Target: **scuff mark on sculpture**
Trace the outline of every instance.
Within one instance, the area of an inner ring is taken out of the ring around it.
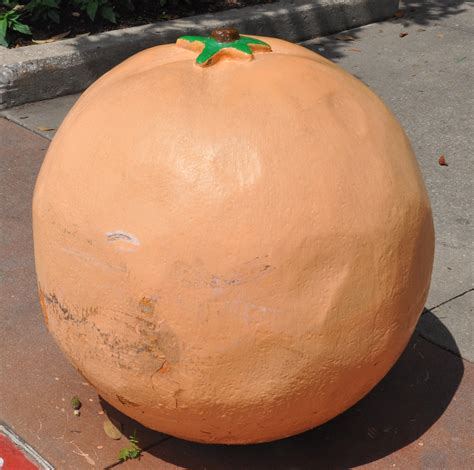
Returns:
[[[229,286],[234,285],[238,285],[242,282],[238,279],[223,279],[216,276],[213,276],[210,282],[211,287],[221,287],[223,283],[224,284]]]
[[[133,244],[131,245],[139,246],[140,242],[137,237],[125,231],[121,230],[118,230],[114,231],[106,232],[107,241],[111,242],[120,240]]]
[[[78,309],[76,307],[75,309],[79,315],[73,315],[70,310],[65,304],[60,302],[57,297],[54,293],[48,294],[44,293],[44,291],[40,290],[40,300],[48,322],[49,320],[48,313],[48,308],[47,304],[51,306],[55,310],[53,311],[58,311],[62,320],[74,322],[72,323],[77,324],[81,324],[85,322],[89,316],[97,315],[99,311],[97,307],[93,307],[83,308],[80,314]]]
[[[168,361],[165,358],[163,362],[157,371],[155,372],[158,372],[162,374],[170,371],[171,368]]]
[[[118,272],[123,272],[129,274],[129,272],[125,264],[115,265],[109,263],[99,259],[93,255],[88,253],[83,252],[70,248],[64,247],[60,249],[64,252],[74,256],[85,262],[101,268],[102,269],[107,269],[107,270],[111,269]]]
[[[43,292],[39,284],[38,285],[39,299],[45,322],[47,326],[49,321],[47,307],[45,301],[45,297]]]
[[[134,347],[136,352],[148,352],[152,353],[158,358],[164,358],[172,364],[177,363],[180,357],[180,347],[178,339],[174,333],[166,324],[162,323],[157,327],[154,322],[147,321],[142,319],[138,327],[137,332],[140,338],[140,342],[129,346]]]
[[[130,400],[129,400],[122,396],[117,394],[116,396],[119,402],[126,406],[134,407],[138,407],[139,405]]]
[[[140,310],[142,313],[149,314],[153,314],[155,310],[155,302],[152,298],[144,297],[140,300],[139,304]]]
[[[247,283],[254,282],[274,271],[275,267],[267,263],[262,265],[263,259],[258,257],[246,262],[232,272],[224,276],[213,275],[208,283],[214,289],[218,288],[221,289],[227,286],[232,287]],[[266,254],[263,258],[269,257]]]
[[[182,393],[184,390],[180,388],[176,389],[173,394],[175,401],[175,408],[177,409],[179,407],[178,402],[178,398]]]
[[[71,314],[66,306],[60,303],[58,299],[54,293],[52,294],[44,294],[44,297],[47,303],[54,306],[57,306],[62,313],[61,317],[65,320],[76,320]]]
[[[167,327],[162,328],[158,331],[154,331],[155,323],[146,321],[147,328],[138,329],[139,338],[133,342],[127,338],[118,337],[110,332],[101,330],[97,325],[93,325],[102,342],[108,349],[111,356],[120,368],[129,370],[133,370],[137,361],[141,364],[142,369],[144,373],[155,373],[163,368],[163,372],[169,371],[170,366],[165,364],[169,354],[171,363],[176,362],[179,358],[179,348],[177,345],[177,340]]]

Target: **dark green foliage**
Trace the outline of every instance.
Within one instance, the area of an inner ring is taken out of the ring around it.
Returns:
[[[108,0],[73,0],[73,3],[81,10],[86,12],[91,21],[95,21],[98,15],[102,18],[107,20],[113,23],[116,23],[116,17],[115,6]]]
[[[13,30],[24,35],[31,35],[31,31],[28,25],[23,22],[23,9],[18,5],[8,0],[0,0],[0,45],[6,47],[9,45],[10,36]]]
[[[47,21],[50,20],[57,24],[61,23],[60,22],[60,4],[61,0],[32,0],[25,5],[25,10],[30,13],[32,22],[35,22],[39,20]]]
[[[103,21],[116,24],[119,14],[118,10],[125,12],[130,12],[134,10],[134,0],[0,0],[0,46],[9,47],[11,40],[11,36],[17,34],[31,36],[31,31],[30,26],[34,26],[40,24],[44,30],[44,25],[53,24],[60,25],[63,19],[64,11],[69,13],[72,11],[83,12],[91,22],[98,22]]]

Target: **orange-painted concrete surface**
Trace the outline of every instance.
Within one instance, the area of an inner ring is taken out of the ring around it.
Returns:
[[[36,261],[41,305],[50,331],[75,366],[110,404],[148,427],[188,440],[219,443],[245,443],[269,441],[299,433],[325,422],[349,408],[371,390],[394,364],[410,339],[428,294],[433,258],[433,227],[430,205],[412,149],[400,125],[381,100],[362,83],[326,59],[299,46],[269,38],[260,38],[272,45],[272,52],[256,53],[253,61],[222,60],[205,68],[195,66],[196,53],[173,45],[155,47],[132,57],[97,81],[76,103],[54,138],[38,179],[33,208]]]

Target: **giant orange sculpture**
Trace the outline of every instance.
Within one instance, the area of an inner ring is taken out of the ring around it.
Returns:
[[[185,36],[176,43],[144,50],[110,71],[87,90],[68,115],[52,143],[38,179],[34,201],[34,239],[41,305],[50,331],[75,366],[112,405],[147,426],[175,436],[200,442],[243,443],[267,441],[298,433],[318,425],[344,411],[371,390],[396,361],[410,338],[427,296],[433,259],[433,227],[430,205],[412,149],[400,125],[379,98],[362,83],[326,59],[299,46],[275,39],[240,36],[234,30],[223,30],[207,38]]]

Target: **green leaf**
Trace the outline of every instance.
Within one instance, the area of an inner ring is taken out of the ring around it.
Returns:
[[[49,12],[48,10],[48,16],[54,23],[59,24],[60,22],[60,16],[58,12],[59,11],[54,10],[50,10]]]
[[[2,41],[6,43],[4,44],[1,45],[8,45],[5,40],[6,35],[8,27],[8,19],[5,17],[4,17],[0,19],[0,38],[4,40]]]
[[[124,461],[128,460],[129,456],[129,453],[128,448],[124,448],[119,451],[119,460],[123,462]]]
[[[219,52],[222,48],[221,48],[217,45],[213,43],[208,43],[203,50],[199,55],[195,61],[199,64],[205,64],[211,60],[213,56]]]
[[[10,10],[4,15],[8,22],[13,22],[17,20],[18,20],[21,15],[20,13],[14,10]]]
[[[30,29],[29,26],[20,22],[15,21],[15,22],[12,23],[12,29],[17,31],[21,33],[26,35],[30,35],[32,34]]]
[[[213,57],[225,49],[234,49],[250,56],[252,56],[253,52],[249,45],[258,45],[262,46],[269,51],[271,51],[270,45],[260,40],[244,36],[242,36],[237,40],[230,42],[217,42],[213,37],[193,36],[186,35],[179,38],[178,39],[188,42],[200,42],[205,45],[203,49],[196,59],[196,63],[200,65],[205,65],[211,63]]]
[[[141,455],[141,450],[137,448],[133,449],[132,448],[129,452],[129,455],[131,459],[136,459],[140,457]]]
[[[101,16],[111,22],[115,24],[116,22],[116,18],[114,10],[112,6],[110,5],[106,5],[102,7],[101,8]]]
[[[86,12],[89,17],[91,20],[92,22],[93,20],[94,22],[97,11],[99,3],[99,1],[97,0],[93,0],[87,3]]]
[[[78,410],[81,408],[82,404],[79,398],[80,397],[74,396],[71,400],[71,405],[74,410]]]

